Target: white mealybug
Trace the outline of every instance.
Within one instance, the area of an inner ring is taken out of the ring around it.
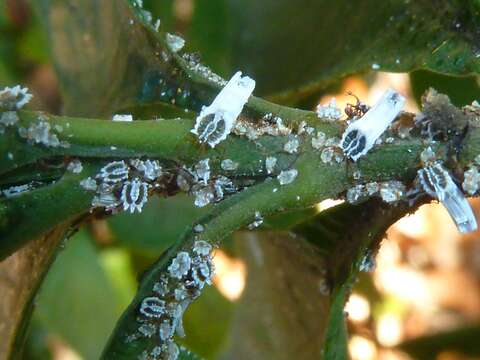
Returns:
[[[291,183],[294,181],[298,174],[298,171],[295,169],[291,169],[289,170],[285,170],[281,171],[277,178],[281,186],[282,185],[286,185]]]
[[[112,118],[112,121],[119,122],[132,122],[133,120],[133,116],[130,114],[114,114]]]
[[[346,156],[355,161],[359,158],[367,153],[375,144],[377,140],[402,110],[405,103],[405,99],[402,95],[389,88],[377,103],[358,120],[350,124],[345,131],[342,137],[341,146]]]
[[[332,98],[329,103],[325,105],[319,104],[316,109],[316,113],[318,117],[324,119],[337,121],[337,120],[341,119],[342,114],[340,109],[337,106],[336,99]]]
[[[275,166],[277,162],[277,158],[275,157],[267,157],[265,160],[265,165],[267,173],[268,174],[272,174],[274,170]]]
[[[191,259],[188,253],[186,252],[179,252],[175,258],[172,261],[168,269],[169,272],[171,277],[180,279],[187,274],[190,269],[191,265]]]
[[[148,184],[144,182],[137,178],[136,178],[131,181],[126,181],[123,186],[121,194],[121,199],[123,206],[123,210],[129,210],[131,214],[136,211],[141,212],[144,206],[148,199]]]
[[[180,51],[184,46],[185,44],[185,40],[181,37],[177,35],[169,33],[167,33],[166,36],[166,40],[167,44],[172,52],[176,53]]]
[[[211,105],[207,107],[203,107],[199,115],[196,120],[195,127],[191,132],[197,135],[201,143],[207,143],[213,148],[222,141],[225,140],[232,130],[238,117],[253,91],[255,86],[255,81],[247,76],[243,77],[240,71],[233,76],[213,101]]]
[[[431,196],[439,200],[444,205],[456,224],[458,229],[462,233],[471,232],[477,230],[477,223],[470,205],[462,192],[457,186],[448,172],[439,161],[418,171],[418,175],[419,181],[424,190]]]
[[[212,250],[212,246],[207,242],[203,240],[199,240],[194,243],[193,252],[198,255],[203,256],[209,256],[209,255]]]
[[[0,91],[0,107],[9,110],[18,110],[25,106],[31,99],[32,95],[28,91],[30,90],[27,88],[23,88],[18,85],[11,88],[10,87],[6,87]]]
[[[162,175],[162,168],[158,160],[148,160],[134,159],[130,161],[130,165],[134,167],[137,171],[141,173],[144,179],[151,181],[155,180]]]

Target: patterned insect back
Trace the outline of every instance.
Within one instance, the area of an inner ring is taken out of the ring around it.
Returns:
[[[148,199],[148,184],[144,182],[137,178],[136,178],[131,181],[126,181],[123,186],[121,196],[123,207],[124,210],[133,213],[136,211],[141,212],[143,207]]]
[[[164,175],[162,168],[158,160],[146,159],[129,159],[131,160],[112,161],[105,165],[94,178],[83,179],[80,184],[86,191],[95,191],[96,193],[92,201],[92,210],[95,208],[104,208],[108,211],[114,213],[122,209],[131,212],[129,213],[141,212],[148,199],[149,194],[149,190],[160,188],[159,183]]]
[[[448,172],[439,161],[418,170],[418,180],[424,191],[432,197],[438,199],[445,207],[454,221],[458,229],[462,233],[471,232],[477,230],[477,223],[470,205],[462,192],[458,187]]]
[[[244,106],[254,89],[255,85],[255,81],[248,77],[242,77],[242,72],[237,72],[224,87],[213,101],[211,105],[203,108],[196,120],[195,127],[191,132],[197,135],[200,143],[207,143],[212,148],[222,141],[226,139],[234,127],[236,121]]]
[[[163,314],[164,314],[166,309],[165,308],[166,302],[156,297],[148,297],[144,299],[143,300],[139,310],[141,314],[147,317],[148,318],[161,318]]]
[[[127,179],[129,174],[129,169],[124,160],[120,161],[115,161],[111,162],[106,165],[101,169],[99,175],[96,177],[101,179],[103,183],[110,185],[114,185]]]

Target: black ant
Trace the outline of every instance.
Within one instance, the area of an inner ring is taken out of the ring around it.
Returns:
[[[370,108],[369,106],[362,102],[360,100],[357,96],[350,91],[349,92],[348,90],[347,95],[355,97],[356,101],[356,104],[347,103],[345,109],[345,113],[348,117],[349,119],[358,118],[362,117]]]

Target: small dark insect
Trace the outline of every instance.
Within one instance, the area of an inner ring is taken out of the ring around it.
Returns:
[[[349,119],[362,117],[370,108],[369,106],[362,102],[361,102],[359,98],[350,91],[349,92],[348,90],[347,95],[355,97],[356,101],[356,104],[347,103],[345,110],[344,110]]]

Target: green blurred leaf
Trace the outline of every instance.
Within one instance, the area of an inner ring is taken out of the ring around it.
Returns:
[[[325,279],[324,275],[327,269],[327,261],[317,249],[303,238],[290,232],[272,231],[244,232],[236,234],[236,242],[240,253],[247,266],[247,277],[246,286],[236,308],[228,343],[226,348],[220,359],[253,359],[258,360],[281,359],[295,359],[304,360],[321,358],[324,334],[329,308],[330,299],[327,293],[322,293],[319,289]]]
[[[153,255],[157,256],[174,243],[180,236],[188,226],[192,225],[193,221],[205,213],[205,210],[194,206],[192,198],[180,194],[174,197],[166,198],[152,197],[147,204],[141,213],[132,214],[122,213],[108,219],[108,222],[115,237],[119,243],[129,248],[145,255]]]
[[[471,357],[480,357],[480,346],[478,345],[478,341],[480,334],[480,324],[465,327],[430,335],[420,337],[409,340],[397,346],[398,349],[406,352],[417,360],[433,360],[438,359],[438,355],[443,352],[456,352]]]
[[[181,342],[197,354],[208,359],[214,359],[216,355],[224,344],[229,330],[234,308],[234,304],[221,295],[215,287],[211,286],[204,289],[202,295],[197,301],[193,303],[185,314],[184,320],[184,324],[187,337]]]
[[[263,223],[261,229],[278,230],[288,230],[297,225],[304,222],[308,219],[316,215],[318,211],[315,206],[309,208],[303,209],[285,212],[272,216],[266,218]]]
[[[470,0],[470,7],[460,0],[445,0],[434,2],[428,0],[412,1],[391,0],[379,2],[374,0],[355,2],[347,0],[335,1],[321,0],[317,1],[305,0],[294,1],[286,0],[228,0],[232,37],[224,51],[228,56],[231,47],[232,68],[238,68],[257,79],[257,94],[282,94],[277,99],[284,100],[291,95],[303,97],[346,75],[370,70],[377,67],[383,71],[410,71],[417,68],[425,68],[444,73],[457,74],[480,73],[478,24],[480,17],[477,3]],[[226,30],[221,19],[215,31],[219,33]],[[207,53],[209,46],[207,41],[198,49]]]
[[[143,0],[143,8],[151,12],[152,13],[153,21],[154,23],[158,18],[161,22],[161,26],[165,28],[168,31],[173,31],[175,24],[174,4],[174,0]]]
[[[79,2],[71,0],[41,0],[33,2],[47,32],[54,65],[56,69],[62,91],[66,114],[79,116],[92,115],[109,117],[118,110],[144,103],[160,101],[198,110],[202,104],[198,99],[199,91],[205,98],[205,89],[197,90],[190,80],[172,59],[173,55],[165,44],[163,28],[161,33],[155,32],[143,9],[138,8],[134,2],[129,0],[99,2],[92,0]],[[171,5],[165,4],[167,11]]]
[[[4,259],[33,239],[40,237],[53,230],[57,226],[64,223],[67,227],[80,219],[90,208],[93,195],[80,186],[80,181],[88,176],[96,173],[100,167],[98,163],[94,165],[85,162],[83,171],[79,174],[67,172],[59,180],[52,184],[45,184],[41,187],[20,193],[15,196],[0,198],[0,235],[1,239],[0,250],[0,260]]]
[[[458,77],[454,77],[428,71],[424,70],[410,72],[411,86],[413,95],[418,104],[421,104],[421,98],[428,88],[433,88],[440,93],[448,95],[452,103],[457,106],[462,106],[473,103],[472,101],[480,99],[480,76]]]
[[[128,306],[132,299],[136,291],[137,283],[129,252],[121,248],[107,248],[99,253],[99,260],[113,288],[115,289],[117,302],[122,310]]]
[[[117,297],[115,292],[99,262],[98,255],[89,237],[85,231],[81,231],[71,239],[52,267],[38,295],[35,316],[50,332],[56,334],[86,359],[94,359],[98,358],[121,310],[117,302]]]
[[[33,16],[28,26],[23,33],[21,33],[17,42],[17,48],[18,56],[24,62],[39,64],[47,63],[49,60],[48,47],[48,43],[39,19]]]
[[[24,350],[22,359],[27,360],[53,360],[52,354],[51,354],[47,344],[48,340],[48,332],[46,328],[42,325],[38,319],[33,318],[31,321],[28,336],[27,336]]]
[[[200,51],[202,59],[202,61],[223,77],[231,77],[233,69],[232,66],[235,62],[231,57],[231,48],[232,48],[230,28],[232,14],[229,12],[228,1],[224,0],[196,0],[194,8],[194,13],[186,35],[189,48],[193,51]]]

